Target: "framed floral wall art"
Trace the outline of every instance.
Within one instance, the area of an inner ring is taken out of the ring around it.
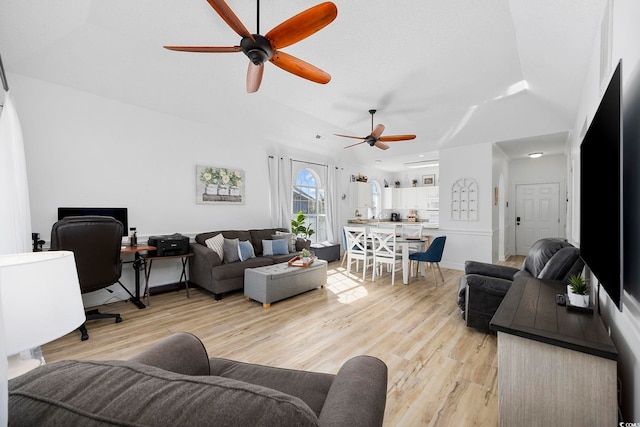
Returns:
[[[244,204],[244,195],[245,175],[244,171],[240,169],[203,165],[196,165],[196,203],[203,204]]]

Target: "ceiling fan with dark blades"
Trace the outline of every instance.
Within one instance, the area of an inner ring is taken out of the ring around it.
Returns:
[[[377,110],[373,109],[369,110],[371,116],[372,130],[370,134],[364,137],[360,137],[338,134],[334,134],[336,136],[362,140],[362,141],[343,148],[349,148],[364,143],[366,143],[373,147],[374,146],[383,150],[386,150],[390,147],[385,142],[397,142],[415,139],[416,135],[409,134],[399,135],[381,136],[385,129],[384,125],[380,124],[373,126],[373,117]]]
[[[264,62],[269,61],[280,68],[298,76],[317,83],[324,84],[328,83],[331,78],[329,74],[314,66],[296,57],[287,54],[279,50],[305,39],[331,23],[337,17],[337,7],[331,2],[325,2],[312,7],[281,23],[263,36],[259,34],[259,22],[256,34],[251,34],[227,4],[222,0],[206,0],[229,26],[233,30],[242,37],[239,45],[233,46],[163,46],[167,49],[177,51],[207,53],[224,53],[243,52],[250,60],[246,81],[247,92],[252,93],[257,91],[260,86],[264,69]],[[257,0],[257,16],[259,21],[259,0]]]

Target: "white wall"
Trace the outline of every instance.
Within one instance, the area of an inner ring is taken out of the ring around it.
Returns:
[[[139,242],[145,242],[150,235],[180,233],[193,237],[196,233],[221,229],[270,227],[266,156],[282,154],[283,148],[263,140],[259,130],[250,127],[213,126],[123,104],[82,92],[17,75],[11,75],[12,90],[23,130],[28,172],[33,232],[39,232],[48,245],[51,227],[57,219],[57,207],[67,206],[127,207],[129,212],[129,227],[137,226]],[[216,165],[243,169],[245,173],[245,203],[241,205],[216,205],[196,204],[195,177],[196,164]],[[180,260],[166,260],[154,263],[151,279],[151,286],[178,282],[181,269]],[[125,299],[129,296],[117,285],[112,287],[114,294],[102,291],[91,294],[84,300],[87,305],[99,304],[116,299]],[[328,160],[288,149],[287,154],[293,158],[321,163]],[[134,284],[133,270],[128,263],[123,269],[122,282],[132,291]]]
[[[492,237],[493,207],[492,162],[492,144],[485,143],[440,150],[439,184],[440,198],[440,226],[439,233],[448,236],[441,264],[447,268],[464,269],[465,260],[473,260],[487,262],[492,262]],[[461,178],[472,178],[478,184],[478,219],[473,221],[451,220],[451,190],[454,183]]]
[[[492,184],[495,192],[497,188],[497,204],[494,196],[492,211],[492,259],[495,263],[496,260],[504,261],[509,255],[514,254],[513,246],[508,243],[512,241],[513,226],[513,221],[509,221],[509,210],[514,208],[513,202],[510,203],[509,181],[509,160],[502,150],[497,147],[493,147]]]

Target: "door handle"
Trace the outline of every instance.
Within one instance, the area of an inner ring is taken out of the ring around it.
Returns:
[[[520,225],[520,220],[521,220],[519,216],[516,218],[516,225]]]

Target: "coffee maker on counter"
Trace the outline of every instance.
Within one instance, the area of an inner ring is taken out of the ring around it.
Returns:
[[[395,222],[399,222],[400,220],[400,215],[401,214],[393,212],[395,213],[391,213],[391,221]]]

